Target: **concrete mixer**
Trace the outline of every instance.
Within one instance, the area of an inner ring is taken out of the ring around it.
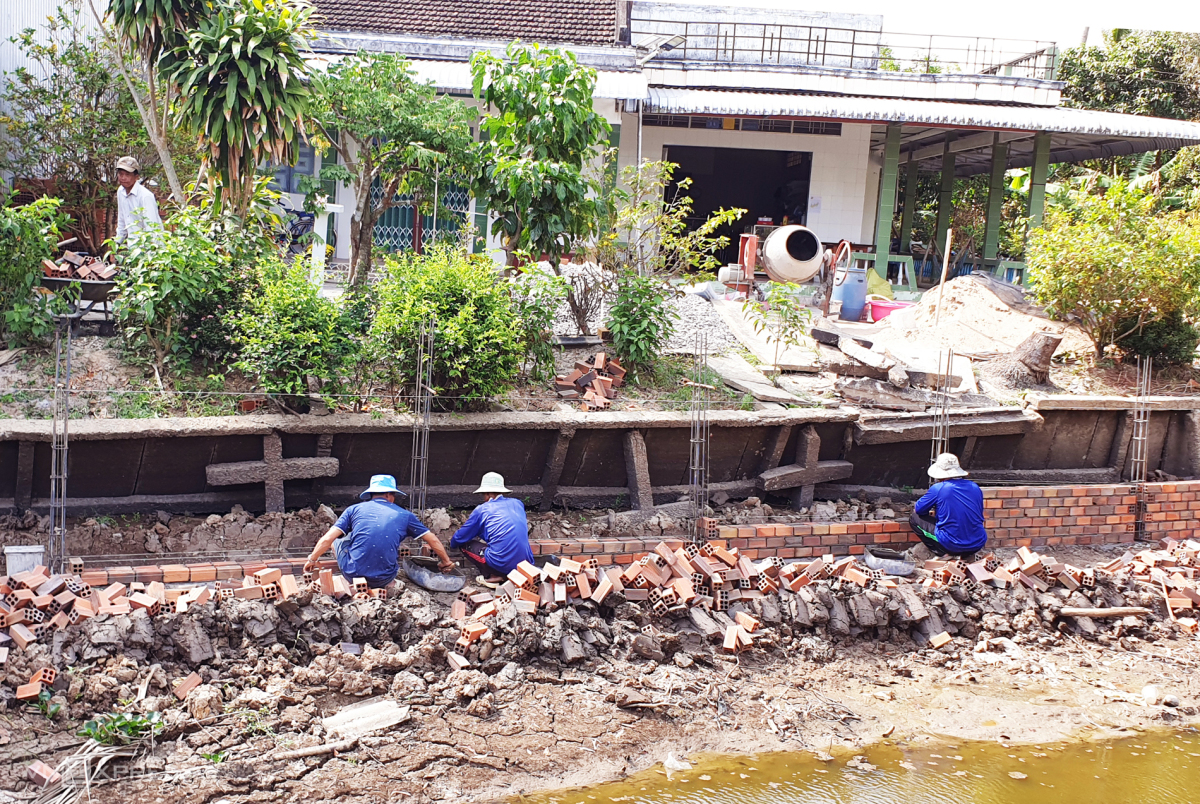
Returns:
[[[782,283],[805,283],[812,279],[820,270],[824,251],[822,244],[814,232],[806,227],[798,225],[788,225],[776,229],[767,236],[762,249],[762,260],[765,271],[772,281]]]
[[[761,263],[769,279],[774,282],[799,284],[809,282],[819,273],[823,261],[825,250],[813,231],[803,226],[789,225],[774,230],[767,237],[763,245]],[[754,281],[754,273],[759,264],[758,251],[758,236],[751,234],[742,234],[737,264],[723,266],[718,273],[718,280],[737,293],[749,294]]]

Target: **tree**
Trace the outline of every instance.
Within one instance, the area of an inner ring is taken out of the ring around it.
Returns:
[[[144,179],[162,173],[135,105],[107,53],[98,47],[96,37],[85,32],[76,9],[64,5],[49,21],[41,40],[34,29],[27,29],[12,40],[36,67],[22,67],[7,75],[9,116],[0,118],[7,131],[0,134],[0,168],[16,177],[46,178],[52,182],[37,188],[64,201],[64,210],[72,214],[76,221],[70,231],[80,239],[82,249],[98,254],[115,226],[115,160],[124,155],[135,155],[141,164]]]
[[[1102,195],[1075,192],[1065,199],[1068,203],[1048,207],[1044,227],[1030,232],[1028,251],[1031,282],[1039,302],[1058,319],[1074,319],[1095,344],[1097,358],[1102,357],[1106,348],[1143,328],[1178,313],[1191,317],[1200,312],[1200,217],[1183,213],[1154,214],[1156,199],[1117,182]]]
[[[157,152],[173,197],[177,204],[185,203],[183,186],[179,179],[174,160],[172,144],[173,126],[169,116],[172,100],[171,86],[160,83],[157,71],[159,58],[165,50],[178,44],[186,30],[194,26],[208,12],[210,0],[111,0],[109,11],[116,30],[110,29],[96,7],[94,0],[87,1],[109,48],[112,61],[118,66],[144,125],[146,131]],[[135,76],[126,62],[130,55],[137,58],[141,77]]]
[[[322,167],[320,179],[335,180],[352,187],[355,199],[351,219],[351,284],[366,282],[371,265],[375,224],[388,209],[401,203],[399,196],[410,196],[419,214],[430,210],[436,181],[444,188],[453,179],[465,180],[474,154],[470,122],[473,113],[459,100],[439,94],[431,83],[418,83],[405,57],[389,54],[360,54],[331,65],[314,98],[312,120],[326,141],[335,148],[343,164]],[[377,201],[372,201],[372,188],[378,183],[381,190]]]
[[[1119,29],[1105,32],[1104,47],[1077,46],[1062,52],[1056,78],[1067,83],[1063,91],[1066,106],[1176,119],[1194,119],[1200,115],[1200,95],[1194,82],[1187,80],[1193,67],[1190,55],[1200,41],[1199,35],[1151,31],[1131,31]]]
[[[487,199],[510,266],[514,264],[518,251],[546,257],[555,273],[560,275],[561,259],[592,233],[606,201],[598,181],[585,175],[585,164],[597,157],[612,128],[592,107],[596,72],[579,64],[572,52],[513,42],[503,58],[481,50],[471,58],[474,95],[485,102],[488,112],[480,126],[485,137],[479,144],[481,170],[477,177],[476,192]],[[581,332],[589,331],[587,317],[571,292],[567,298]]]
[[[283,164],[292,162],[307,112],[314,78],[306,60],[315,31],[308,24],[312,6],[287,0],[237,0],[229,5],[218,5],[175,44],[164,49],[158,63],[161,76],[178,87],[177,115],[184,128],[199,138],[204,150],[210,190],[239,217],[247,215],[254,200],[258,165],[268,162]]]
[[[1200,115],[1200,38],[1198,34],[1116,29],[1105,32],[1103,47],[1080,46],[1063,51],[1056,76],[1067,83],[1063,91],[1065,105],[1081,108],[1194,121]],[[1096,178],[1135,180],[1143,175],[1157,193],[1161,188],[1160,170],[1171,157],[1171,152],[1156,151],[1146,160],[1141,155],[1097,160],[1084,166],[1063,164],[1054,168],[1058,179],[1081,178],[1093,187],[1103,186]]]

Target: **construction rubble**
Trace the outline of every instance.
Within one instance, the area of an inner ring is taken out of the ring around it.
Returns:
[[[884,576],[855,557],[752,561],[718,538],[699,543],[665,542],[626,567],[602,567],[594,560],[520,565],[498,589],[434,595],[402,582],[391,596],[339,575],[327,564],[309,576],[260,563],[240,576],[197,581],[185,567],[162,566],[162,580],[90,588],[82,566],[60,576],[41,568],[2,580],[1,699],[11,708],[60,706],[79,721],[104,711],[162,712],[166,738],[178,737],[202,748],[212,736],[195,737],[194,724],[249,709],[270,717],[275,730],[297,731],[301,745],[325,746],[332,734],[313,713],[314,687],[354,698],[377,696],[406,705],[448,706],[476,718],[495,716],[501,693],[528,679],[577,670],[603,677],[614,707],[633,711],[657,706],[646,685],[632,681],[661,667],[702,674],[713,668],[831,661],[857,644],[876,643],[946,668],[973,655],[1058,645],[1081,638],[1101,649],[1127,650],[1140,642],[1190,638],[1198,632],[1193,610],[1200,605],[1200,542],[1165,540],[1158,548],[1132,551],[1097,566],[1077,567],[1023,547],[1005,562],[991,555],[973,562],[929,560],[909,577]],[[28,755],[0,786],[68,783],[47,756]],[[236,730],[220,740],[223,751],[238,741]]]

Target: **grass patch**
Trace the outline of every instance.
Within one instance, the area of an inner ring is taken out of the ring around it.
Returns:
[[[692,392],[691,387],[679,384],[683,380],[693,379],[694,358],[689,355],[665,355],[657,359],[649,371],[643,371],[629,388],[660,400],[686,404],[690,402]],[[726,386],[716,372],[706,367],[702,373],[702,382],[715,388],[716,392],[710,392],[710,400],[717,403],[726,403],[738,400],[739,394]]]

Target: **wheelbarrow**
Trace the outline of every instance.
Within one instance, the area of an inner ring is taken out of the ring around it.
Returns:
[[[77,300],[70,301],[71,307],[70,318],[77,320],[93,312],[96,305],[100,305],[104,319],[100,326],[102,334],[111,334],[113,328],[111,303],[115,294],[116,282],[109,280],[88,280],[59,277],[51,277],[42,275],[40,285],[56,294],[67,294],[68,300],[74,295],[73,291],[78,293]]]
[[[439,570],[437,559],[423,556],[409,556],[403,558],[401,566],[408,578],[419,586],[430,591],[448,593],[455,593],[461,590],[466,584],[466,578],[456,570],[452,572],[444,573]]]

